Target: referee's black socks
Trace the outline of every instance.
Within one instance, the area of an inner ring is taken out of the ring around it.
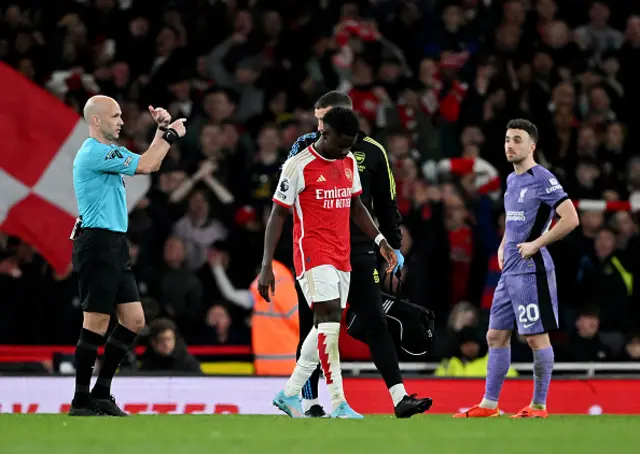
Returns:
[[[85,406],[89,403],[90,391],[90,382],[97,356],[97,351],[100,346],[104,344],[104,336],[83,328],[80,334],[75,353],[76,371],[76,381],[75,392],[72,404],[75,407],[81,407]]]
[[[135,341],[137,333],[131,331],[119,323],[113,330],[106,343],[103,361],[96,383],[91,393],[95,398],[108,398],[110,394],[111,383],[117,369],[123,359]]]

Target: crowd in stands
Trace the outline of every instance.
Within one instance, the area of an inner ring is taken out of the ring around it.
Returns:
[[[630,1],[550,0],[380,0],[376,1],[286,0],[60,0],[44,2],[11,0],[0,7],[0,59],[79,112],[90,95],[101,93],[115,98],[122,107],[124,123],[120,143],[136,153],[144,152],[155,130],[147,105],[166,107],[173,117],[187,117],[187,136],[172,147],[149,191],[131,213],[128,236],[132,260],[148,322],[163,319],[156,331],[168,326],[190,345],[249,345],[252,305],[246,291],[260,268],[265,223],[281,165],[296,137],[315,129],[313,102],[329,89],[349,93],[364,131],[385,146],[396,179],[398,204],[402,217],[405,292],[411,301],[436,311],[438,327],[432,360],[456,356],[465,360],[484,355],[487,315],[499,274],[496,253],[505,224],[501,194],[510,168],[504,157],[504,133],[507,120],[524,116],[538,124],[541,137],[536,152],[538,162],[552,170],[573,200],[631,200],[640,197],[640,33],[640,5]],[[624,211],[580,211],[581,227],[550,249],[555,261],[560,305],[560,331],[552,334],[559,361],[640,360],[640,230],[636,213]],[[0,344],[75,344],[82,323],[74,274],[57,275],[29,244],[0,234]],[[276,259],[292,265],[291,234],[282,239]],[[529,361],[531,353],[521,339],[513,338],[514,361]]]

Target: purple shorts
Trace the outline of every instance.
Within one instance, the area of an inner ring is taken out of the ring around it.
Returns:
[[[516,322],[519,335],[533,335],[558,330],[558,303],[555,270],[543,270],[539,272],[513,275],[502,275],[494,293],[490,314],[489,329],[512,330]]]

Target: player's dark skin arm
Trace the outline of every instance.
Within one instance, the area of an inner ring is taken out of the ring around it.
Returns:
[[[267,223],[266,227],[264,247],[262,263],[260,274],[258,281],[258,290],[260,294],[266,301],[270,301],[269,291],[271,288],[271,294],[275,294],[275,279],[273,271],[272,264],[276,248],[281,236],[284,223],[289,214],[289,209],[277,204],[274,204]]]
[[[270,301],[270,295],[275,294],[275,278],[272,265],[275,250],[281,236],[284,223],[289,214],[289,209],[277,204],[274,204],[269,218],[266,227],[264,248],[262,264],[260,275],[258,281],[258,290],[260,294],[266,301]],[[314,305],[314,324],[317,328],[318,323],[335,322],[340,322],[341,316],[340,300],[333,300]]]
[[[380,233],[367,209],[362,202],[359,195],[352,198],[350,216],[359,229],[372,240],[376,238]],[[384,258],[387,260],[388,264],[387,272],[392,272],[397,263],[397,258],[394,251],[385,239],[380,242],[380,251]]]

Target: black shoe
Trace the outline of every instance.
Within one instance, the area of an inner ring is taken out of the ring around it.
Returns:
[[[414,415],[426,412],[432,405],[432,398],[416,398],[416,394],[404,396],[402,400],[396,405],[394,410],[397,418],[408,418]]]
[[[92,403],[93,407],[109,416],[113,416],[124,417],[129,416],[126,412],[122,411],[117,405],[114,396],[110,396],[107,398],[97,398],[92,396]]]
[[[307,417],[314,418],[323,418],[328,416],[321,405],[315,404],[310,407],[305,413],[306,418]]]
[[[81,406],[79,405],[72,405],[68,413],[69,416],[106,416],[106,414],[100,410],[96,408],[91,404]]]

